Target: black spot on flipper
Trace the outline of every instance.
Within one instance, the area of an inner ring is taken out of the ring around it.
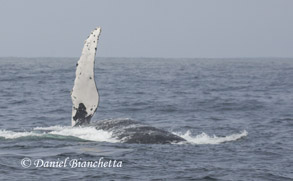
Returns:
[[[74,117],[73,118],[75,121],[79,119],[81,119],[85,118],[85,117],[87,114],[85,105],[82,103],[80,103],[78,108],[73,108],[77,110],[77,111]]]
[[[78,65],[78,63],[76,63],[76,68]]]
[[[89,79],[92,79],[92,77],[89,77]]]
[[[82,103],[80,103],[78,107],[79,108],[76,108],[74,107],[75,110],[77,110],[75,116],[74,115],[73,120],[77,121],[76,122],[75,126],[83,125],[85,124],[89,124],[90,120],[92,116],[93,115],[86,116],[87,114],[86,108],[84,104]]]

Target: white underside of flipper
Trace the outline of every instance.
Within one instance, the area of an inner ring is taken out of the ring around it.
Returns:
[[[94,114],[98,106],[99,100],[99,96],[94,77],[94,65],[97,46],[98,41],[101,30],[102,29],[98,27],[93,31],[85,41],[81,56],[79,60],[76,65],[76,75],[72,92],[71,97],[73,105],[72,110],[72,126],[75,126],[89,123],[90,119]]]

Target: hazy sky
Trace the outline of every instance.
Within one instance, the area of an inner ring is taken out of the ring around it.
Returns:
[[[102,30],[97,55],[103,57],[215,57],[293,57],[293,0],[81,0],[77,1],[71,0],[50,0],[46,1],[36,0],[0,0],[0,56],[33,57],[79,57],[84,41],[90,32],[97,26],[101,26]]]

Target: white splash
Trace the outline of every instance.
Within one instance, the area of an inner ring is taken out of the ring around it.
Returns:
[[[188,130],[185,134],[177,133],[173,133],[185,139],[188,143],[195,144],[218,144],[226,142],[233,141],[237,140],[248,135],[247,131],[245,130],[240,133],[236,134],[232,134],[227,136],[221,137],[217,137],[216,135],[210,136],[204,132],[198,135],[194,136],[192,136],[190,131]]]
[[[104,130],[98,130],[94,127],[63,127],[63,129],[61,129],[57,128],[57,129],[50,132],[49,133],[49,134],[67,136],[72,136],[77,137],[84,140],[94,141],[103,142],[112,142],[110,143],[120,142],[120,141],[112,137],[112,132],[102,131]]]
[[[31,132],[17,132],[6,130],[0,130],[0,137],[4,137],[6,139],[14,139],[22,137],[35,136],[42,136],[43,134]]]
[[[0,130],[0,137],[4,137],[6,139],[15,139],[23,137],[34,136],[44,136],[53,135],[70,136],[79,138],[85,140],[101,142],[112,142],[110,143],[120,142],[120,141],[112,137],[112,132],[109,132],[101,130],[97,130],[96,128],[92,127],[78,127],[64,126],[56,125],[58,126],[42,127],[37,127],[32,130],[34,131],[25,132],[27,131],[21,132],[17,132],[6,130]],[[42,131],[44,132],[39,132]]]
[[[104,130],[98,130],[94,127],[77,127],[65,126],[55,125],[57,126],[43,127],[37,127],[30,131],[18,132],[6,130],[0,130],[0,137],[4,137],[6,139],[15,139],[23,137],[35,136],[40,137],[44,136],[53,135],[70,136],[79,138],[84,140],[102,142],[107,142],[114,143],[122,141],[113,137],[112,132],[102,131]],[[218,144],[226,142],[233,141],[237,140],[248,135],[247,131],[245,130],[240,133],[236,134],[232,134],[227,136],[221,137],[215,136],[217,135],[210,136],[204,132],[198,135],[193,136],[189,130],[185,134],[173,132],[173,134],[177,135],[187,140],[187,143],[194,144]]]

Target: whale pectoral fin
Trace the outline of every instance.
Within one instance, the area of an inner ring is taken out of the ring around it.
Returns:
[[[98,41],[101,30],[101,28],[96,28],[89,36],[85,41],[81,56],[79,60],[76,65],[76,75],[73,88],[71,93],[71,97],[73,105],[72,112],[72,126],[82,125],[85,124],[89,124],[91,119],[95,112],[98,106],[99,100],[99,96],[98,92],[94,78],[94,65],[97,46]]]

